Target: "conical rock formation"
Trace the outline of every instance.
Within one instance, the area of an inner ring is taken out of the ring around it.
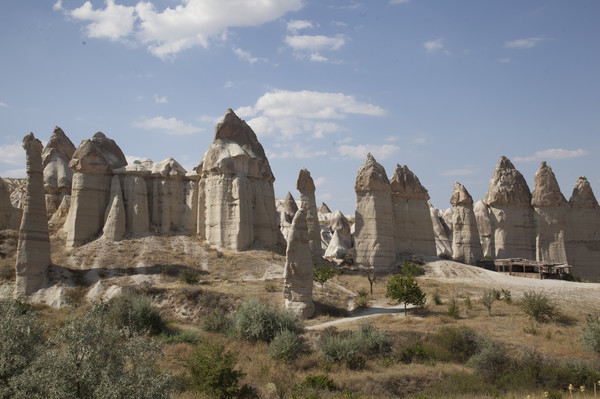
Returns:
[[[492,232],[489,212],[488,207],[483,201],[484,200],[480,200],[475,203],[474,208],[474,213],[476,218],[477,226],[484,258],[493,258],[492,237]]]
[[[285,239],[287,240],[289,233],[291,229],[291,224],[295,215],[298,210],[298,207],[294,198],[290,192],[288,192],[284,201],[281,208],[280,217],[280,229]]]
[[[343,259],[347,254],[349,250],[349,246],[346,243],[342,238],[338,229],[333,234],[333,235],[325,252],[325,257],[328,258]]]
[[[365,162],[359,169],[355,183],[356,200],[355,225],[355,249],[356,253],[355,262],[360,265],[374,267],[376,271],[388,271],[393,270],[396,263],[396,255],[394,237],[394,219],[390,184],[383,166],[378,163],[372,155],[368,154]]]
[[[103,237],[108,240],[113,241],[117,241],[122,239],[126,232],[126,213],[120,183],[119,176],[115,175],[112,179],[111,184],[111,191],[110,193],[111,199],[107,208],[105,217],[105,221],[103,229]]]
[[[23,147],[26,151],[27,169],[27,177],[23,213],[19,233],[16,262],[16,274],[15,297],[27,296],[43,287],[47,278],[47,269],[51,265],[50,244],[47,220],[41,155],[43,147],[41,142],[31,133],[23,138]]]
[[[429,204],[430,218],[433,228],[435,243],[436,255],[440,257],[447,258],[452,258],[452,245],[450,241],[448,236],[447,231],[444,227],[444,223],[436,208]]]
[[[285,301],[285,307],[303,318],[308,318],[312,316],[315,310],[312,298],[313,278],[313,270],[312,253],[309,242],[306,210],[302,207],[296,214],[293,220],[287,246],[286,255],[286,262],[284,272],[284,289],[283,293]]]
[[[474,264],[483,258],[483,254],[479,236],[475,214],[473,210],[473,199],[464,186],[457,182],[454,182],[454,190],[450,202],[454,207],[452,214],[453,235],[452,246],[452,256],[455,261],[468,264]]]
[[[76,149],[71,141],[60,127],[56,126],[47,144],[42,153],[42,162],[47,210],[49,216],[53,214],[59,206],[63,196],[71,194],[73,172],[69,166],[69,163]]]
[[[308,170],[304,168],[301,168],[297,181],[296,187],[300,193],[301,207],[306,210],[309,240],[313,258],[313,261],[316,265],[320,263],[323,255],[323,251],[321,247],[320,229],[315,196],[315,187],[314,182]]]
[[[352,244],[351,227],[349,222],[345,216],[338,209],[332,213],[330,220],[330,228],[334,235],[337,231],[340,240],[342,240],[346,248],[351,248]]]

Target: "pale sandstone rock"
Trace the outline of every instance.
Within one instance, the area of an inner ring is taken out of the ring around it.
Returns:
[[[21,221],[22,214],[22,210],[13,206],[10,199],[10,193],[8,189],[7,185],[4,180],[0,178],[0,229],[18,229]]]
[[[184,181],[183,190],[184,203],[183,207],[182,224],[181,228],[184,233],[189,234],[195,234],[197,229],[198,207],[199,185],[200,176],[195,172],[188,172],[186,175],[186,181]]]
[[[295,200],[290,192],[288,192],[285,199],[281,205],[280,218],[280,229],[283,235],[286,240],[291,230],[291,224],[295,215],[298,210],[298,207]]]
[[[397,165],[390,181],[394,218],[394,231],[395,249],[397,253],[418,254],[432,256],[436,255],[436,248],[433,228],[428,203],[429,196],[427,190],[422,185],[416,175],[405,165]]]
[[[344,259],[350,249],[345,240],[341,237],[340,230],[335,230],[328,246],[325,252],[325,257],[327,258]]]
[[[531,204],[531,194],[528,186],[522,175],[515,168],[508,158],[502,156],[497,165],[489,185],[485,198],[485,202],[489,207],[494,253],[494,258],[516,258],[535,259],[535,233],[533,211]]]
[[[448,258],[452,258],[452,244],[451,244],[447,234],[447,230],[444,228],[444,224],[443,220],[439,215],[439,211],[430,204],[429,203],[430,218],[433,228],[435,243],[436,255],[440,257]]]
[[[252,129],[229,108],[223,119],[215,128],[215,137],[196,170],[201,177],[200,185],[203,191],[198,193],[198,231],[203,227],[205,239],[212,245],[233,250],[244,250],[254,243],[270,247],[284,240],[279,230],[273,186],[274,178],[263,148]]]
[[[54,130],[42,153],[42,163],[48,216],[51,216],[59,206],[63,196],[71,194],[73,172],[69,166],[69,163],[76,149],[74,145],[61,128],[57,126]]]
[[[319,212],[323,214],[325,214],[332,213],[332,212],[328,206],[323,202],[322,203],[318,209]]]
[[[71,205],[67,219],[64,227],[67,232],[66,246],[70,248],[81,245],[97,237],[103,226],[105,210],[108,205],[112,175],[112,171],[127,164],[125,157],[120,149],[114,141],[108,138],[103,133],[98,132],[91,139],[87,139],[82,142],[74,153],[69,165],[74,172],[72,186]]]
[[[331,241],[333,233],[329,227],[321,225],[320,227],[321,247],[324,252],[328,247]]]
[[[63,196],[60,204],[58,208],[54,214],[53,214],[48,223],[49,228],[51,232],[57,232],[64,227],[69,210],[71,202],[71,197],[72,196],[68,195]]]
[[[309,242],[306,210],[302,207],[296,214],[293,220],[286,251],[286,263],[284,271],[284,288],[283,293],[285,301],[285,307],[303,318],[308,318],[314,315],[315,310],[312,298],[313,280],[313,270],[312,251]]]
[[[451,243],[453,242],[453,232],[454,228],[453,223],[453,216],[454,210],[451,208],[447,208],[447,209],[443,211],[441,217],[445,224],[446,231]]]
[[[476,219],[478,231],[480,237],[480,241],[484,258],[493,258],[492,241],[492,232],[490,218],[489,214],[488,207],[483,201],[484,200],[480,200],[475,203],[474,208],[474,212]]]
[[[31,133],[23,138],[23,147],[26,151],[27,169],[27,177],[23,213],[19,233],[16,262],[16,274],[15,297],[27,296],[43,287],[47,279],[47,270],[51,263],[51,256],[49,235],[46,210],[41,153],[43,148],[42,143]]]
[[[309,240],[310,245],[313,256],[313,261],[316,265],[320,263],[323,255],[323,251],[321,247],[320,232],[320,228],[317,207],[316,208],[315,187],[314,182],[308,170],[304,168],[301,168],[297,181],[296,187],[300,193],[301,208],[305,208],[306,212]]]
[[[365,164],[359,169],[355,183],[355,189],[357,200],[355,218],[355,231],[354,235],[356,256],[354,260],[357,264],[373,268],[377,271],[388,271],[393,270],[396,263],[396,255],[394,237],[394,221],[390,184],[384,168],[376,161],[372,155],[368,154]]]
[[[331,231],[335,234],[337,232],[339,236],[339,239],[343,241],[344,245],[347,249],[351,248],[352,244],[351,226],[346,217],[338,209],[332,213],[330,220],[330,227]]]
[[[567,255],[565,245],[565,232],[568,228],[567,224],[567,220],[569,209],[568,203],[561,192],[555,176],[551,168],[547,166],[546,162],[542,162],[534,178],[534,189],[532,195],[532,205],[534,208],[534,220],[536,232],[536,260],[539,261],[557,263],[567,263]]]
[[[171,157],[163,161],[154,163],[150,168],[149,161],[146,161],[145,167],[150,170],[151,174],[148,179],[149,212],[151,216],[151,222],[159,232],[165,234],[171,231],[176,231],[182,229],[186,205],[186,197],[190,188],[188,184],[189,180],[186,177],[187,172],[178,162]],[[192,197],[194,189],[192,186]]]
[[[145,167],[152,165],[151,161],[145,160],[146,166],[140,161],[134,161],[134,163],[112,171],[121,178],[121,182],[123,186],[123,196],[126,212],[126,220],[127,232],[133,235],[137,235],[148,231],[150,224],[150,218],[148,202],[147,180],[152,172]]]
[[[483,258],[483,253],[480,241],[475,214],[473,210],[473,199],[464,186],[457,182],[454,182],[454,190],[450,202],[454,207],[451,220],[453,227],[452,256],[455,261],[468,264],[474,264]]]
[[[117,241],[122,239],[126,233],[126,214],[120,182],[119,175],[113,175],[111,182],[111,190],[110,195],[111,199],[105,213],[105,220],[103,230],[103,238],[112,241]]]
[[[572,274],[583,279],[597,282],[600,277],[600,208],[593,192],[590,184],[585,177],[579,177],[574,187],[572,195],[569,201],[570,206],[569,219],[569,228],[566,235],[566,240],[567,255],[569,264],[573,266]]]

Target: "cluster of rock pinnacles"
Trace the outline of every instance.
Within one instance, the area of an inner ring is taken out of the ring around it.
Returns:
[[[501,157],[492,177],[485,199],[475,203],[463,184],[455,183],[450,202],[454,208],[441,212],[430,205],[428,192],[408,167],[397,165],[391,178],[370,153],[360,168],[355,182],[356,202],[355,222],[352,226],[340,211],[331,212],[324,203],[317,209],[314,182],[308,170],[300,169],[296,187],[300,194],[299,205],[290,192],[284,201],[275,201],[273,185],[275,179],[263,148],[252,129],[230,109],[216,127],[214,140],[193,172],[188,172],[172,157],[160,162],[145,160],[128,164],[123,153],[114,141],[99,132],[76,148],[60,128],[55,129],[45,148],[31,133],[22,140],[27,159],[27,178],[22,210],[11,205],[8,191],[0,179],[0,228],[16,228],[20,222],[16,269],[17,277],[15,296],[29,295],[47,285],[47,269],[51,265],[49,231],[64,230],[68,249],[96,239],[116,240],[141,234],[176,232],[195,235],[215,247],[239,251],[258,245],[267,248],[287,243],[284,290],[285,305],[306,318],[315,313],[312,298],[313,266],[324,257],[342,259],[352,253],[357,264],[383,272],[394,272],[402,260],[414,254],[446,257],[471,265],[481,259],[518,257],[556,263],[570,263],[576,276],[596,280],[600,275],[597,259],[600,254],[600,209],[587,178],[579,177],[569,202],[562,195],[552,170],[543,162],[535,175],[533,194],[523,177],[506,157]]]

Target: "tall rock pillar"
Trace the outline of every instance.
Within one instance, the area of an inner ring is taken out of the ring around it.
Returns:
[[[26,151],[27,173],[26,186],[22,218],[19,233],[16,264],[16,282],[15,297],[27,296],[43,287],[46,280],[47,270],[51,263],[50,243],[46,211],[42,162],[41,155],[43,147],[41,142],[31,133],[23,138],[23,147]]]
[[[454,206],[454,210],[452,214],[453,236],[452,245],[452,256],[455,261],[468,264],[474,264],[483,258],[483,254],[475,216],[473,209],[473,199],[464,186],[457,182],[454,182],[454,190],[450,202]]]
[[[355,263],[373,267],[377,271],[392,271],[396,263],[396,255],[394,237],[393,211],[390,184],[383,166],[378,163],[372,155],[368,154],[365,164],[359,169],[355,183],[355,190],[357,199],[355,215],[355,248],[356,254]]]
[[[497,165],[491,180],[484,200],[489,207],[494,253],[494,258],[513,258],[517,257],[535,260],[535,233],[533,211],[531,204],[531,193],[527,184],[521,173],[517,171],[509,159],[502,156]]]
[[[585,177],[579,177],[576,183],[571,197],[569,201],[570,206],[569,219],[569,227],[566,235],[567,243],[567,255],[569,264],[573,266],[572,274],[580,278],[597,282],[600,277],[600,208],[593,192],[590,184]]]
[[[74,145],[61,128],[57,126],[54,130],[42,153],[42,162],[46,199],[46,205],[49,216],[53,214],[58,208],[64,196],[71,194],[73,171],[69,168],[69,163],[76,149]]]
[[[484,257],[490,259],[493,257],[492,236],[492,232],[489,212],[488,207],[483,201],[484,200],[480,200],[475,203],[474,208],[474,212],[476,219],[478,231],[480,238],[481,245]]]
[[[318,264],[322,261],[323,251],[321,245],[320,228],[316,203],[314,182],[308,170],[304,168],[302,168],[299,173],[296,187],[300,193],[301,208],[303,208],[306,212],[309,242],[311,249],[314,264]]]
[[[566,225],[569,208],[568,203],[561,192],[555,176],[551,168],[547,166],[546,162],[542,162],[534,177],[535,181],[532,196],[532,205],[534,208],[534,218],[536,233],[536,260],[545,262],[560,263],[567,263],[567,255],[565,245],[565,235]]]

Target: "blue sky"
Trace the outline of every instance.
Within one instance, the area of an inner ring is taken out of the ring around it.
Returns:
[[[317,184],[317,201],[350,214],[356,203],[352,184],[369,150],[391,175],[396,163],[408,165],[429,191],[434,207],[448,208],[454,180],[463,183],[476,200],[483,197],[499,156],[508,156],[533,188],[533,175],[543,159],[552,167],[568,200],[578,175],[588,176],[596,195],[600,195],[600,68],[600,2],[593,0],[572,1],[508,1],[386,0],[338,1],[280,0],[61,0],[3,1],[0,14],[0,177],[24,177],[24,152],[20,146],[21,138],[30,131],[46,142],[56,124],[62,128],[75,144],[99,131],[114,139],[129,159],[150,158],[158,162],[172,155],[189,171],[198,164],[213,138],[215,124],[230,107],[253,127],[267,153],[275,175],[276,197],[283,197],[288,190],[297,197],[295,183],[300,167],[308,168]]]

